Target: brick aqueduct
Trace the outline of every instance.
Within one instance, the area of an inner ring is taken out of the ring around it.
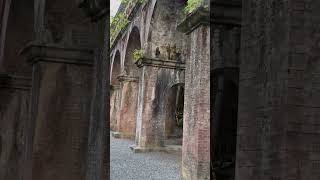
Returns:
[[[204,5],[185,18],[182,14],[187,0],[151,0],[119,8],[128,16],[130,23],[116,38],[110,49],[108,32],[109,20],[105,0],[0,0],[0,152],[0,180],[97,180],[108,179],[109,169],[109,126],[115,137],[136,139],[132,149],[136,152],[172,150],[182,146],[182,177],[186,180],[210,179],[210,162],[216,180],[320,180],[320,125],[320,0],[238,0],[212,0],[208,12],[209,0],[204,0]],[[132,58],[135,51],[142,49],[144,53],[139,59]],[[210,148],[210,135],[213,140]]]

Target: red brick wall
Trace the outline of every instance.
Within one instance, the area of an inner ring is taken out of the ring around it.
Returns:
[[[185,94],[183,138],[182,167],[182,175],[184,180],[209,179],[210,177],[210,122],[210,49],[210,28],[204,26],[200,26],[191,33],[191,46],[190,59],[188,59],[186,63],[185,80]]]
[[[92,70],[92,66],[81,66],[58,63],[52,63],[42,62],[39,67],[40,84],[38,97],[39,99],[37,108],[35,133],[33,151],[33,180],[54,180],[58,179],[63,180],[78,180],[85,179],[86,167],[86,159],[88,142],[88,132],[90,113]]]

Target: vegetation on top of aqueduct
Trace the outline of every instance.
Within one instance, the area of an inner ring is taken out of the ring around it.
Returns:
[[[127,14],[124,12],[118,12],[115,17],[111,17],[110,26],[110,45],[111,47],[119,34],[129,23],[128,14]],[[184,12],[186,15],[191,13],[194,11],[203,4],[203,0],[188,0],[187,3],[186,7],[184,8]],[[121,0],[121,3],[125,4],[128,8],[128,6],[134,7],[136,5],[134,4],[140,3],[142,4],[147,2],[149,0]]]

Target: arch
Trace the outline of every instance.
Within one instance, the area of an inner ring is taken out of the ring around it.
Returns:
[[[178,83],[168,87],[166,91],[165,102],[164,106],[165,110],[164,125],[164,129],[165,145],[182,145],[183,127],[183,120],[184,98],[184,84],[182,83]]]
[[[119,50],[117,50],[114,56],[111,70],[110,74],[111,72],[110,78],[111,76],[111,85],[117,85],[119,83],[117,79],[118,75],[119,76],[121,72],[121,55]]]
[[[154,42],[152,43],[148,43],[148,47],[145,47],[147,54],[161,59],[168,59],[173,60],[177,57],[171,53],[171,55],[168,55],[168,48],[172,47],[171,48],[179,51],[182,49],[184,41],[184,33],[178,32],[176,28],[178,23],[181,22],[183,17],[181,15],[186,4],[183,0],[162,0],[160,1],[155,1],[153,6],[148,14],[146,27],[145,32],[145,42]],[[160,55],[156,55],[155,51],[160,51]]]
[[[141,49],[141,42],[140,33],[139,29],[135,26],[136,27],[133,27],[129,36],[127,45],[126,49],[125,53],[126,52],[124,63],[124,73],[129,76],[132,76],[137,77],[138,75],[138,68],[135,64],[133,56],[134,51],[137,50]]]
[[[0,62],[3,70],[8,73],[12,73],[24,75],[27,74],[31,74],[31,67],[26,63],[24,58],[18,54],[24,46],[29,42],[33,40],[34,30],[34,0],[26,0],[22,1],[16,0],[12,0],[10,1],[4,1],[4,13],[2,14],[1,40],[1,58]]]

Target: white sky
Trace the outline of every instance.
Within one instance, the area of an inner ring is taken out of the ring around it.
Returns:
[[[121,0],[110,0],[110,16],[115,16],[116,13],[119,7],[121,2],[119,1]]]

